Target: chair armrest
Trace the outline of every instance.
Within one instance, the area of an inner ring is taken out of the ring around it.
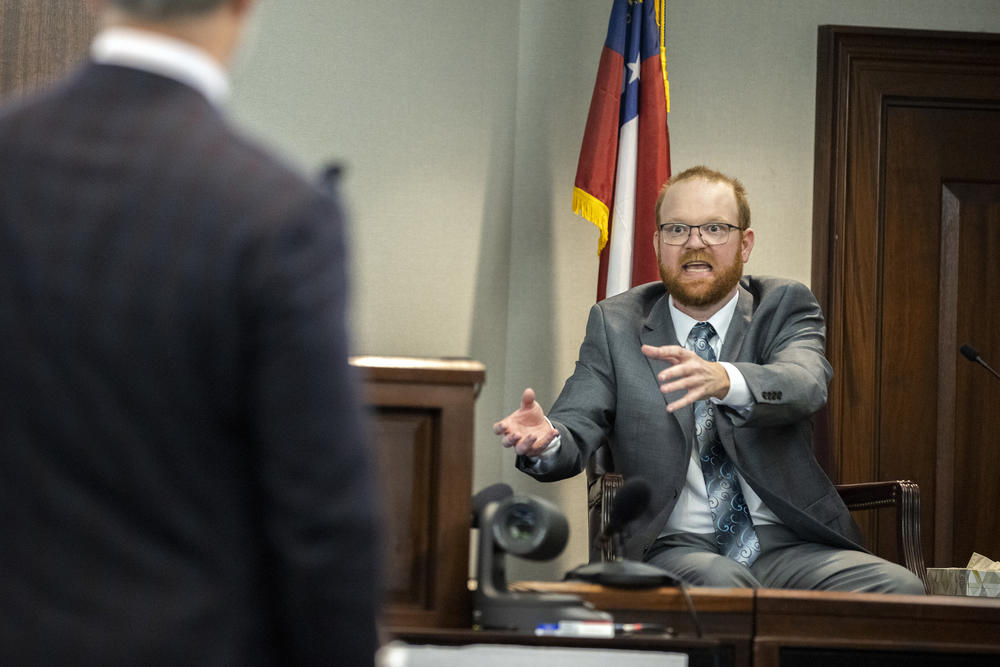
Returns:
[[[623,484],[623,478],[621,474],[607,472],[599,477],[598,491],[601,505],[600,528],[604,529],[610,521],[611,511],[616,494]],[[617,553],[614,540],[605,540],[600,546],[601,561],[613,561],[622,555]]]
[[[925,590],[929,590],[921,545],[920,524],[920,502],[919,485],[908,480],[896,480],[836,485],[837,490],[849,510],[853,511],[874,509],[887,506],[895,506],[896,515],[896,538],[898,553],[903,565],[919,577],[924,584]]]
[[[891,481],[881,481],[850,484],[844,484],[836,485],[836,489],[844,502],[851,511],[896,505],[896,499],[901,493],[901,484],[909,484],[909,482]]]

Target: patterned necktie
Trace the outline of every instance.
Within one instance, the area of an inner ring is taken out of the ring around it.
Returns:
[[[696,441],[708,495],[709,505],[715,526],[716,540],[721,553],[749,567],[760,554],[760,545],[733,465],[722,445],[715,426],[713,405],[708,399],[694,403]],[[706,322],[699,322],[693,327],[688,338],[688,346],[702,358],[713,363],[717,357],[708,342],[717,334],[712,325]]]

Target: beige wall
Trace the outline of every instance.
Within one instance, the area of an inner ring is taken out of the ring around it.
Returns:
[[[573,366],[596,283],[596,229],[570,212],[569,203],[581,137],[611,0],[409,0],[294,0],[262,0],[254,44],[239,65],[233,109],[239,121],[273,141],[309,170],[337,160],[347,166],[343,189],[351,214],[354,350],[368,354],[472,357],[487,364],[487,383],[478,401],[474,464],[476,490],[498,481],[556,500],[570,515],[574,533],[563,557],[550,563],[511,563],[512,576],[555,577],[586,558],[582,478],[544,486],[512,470],[512,455],[498,446],[489,426],[516,406],[523,386],[534,386],[543,405],[550,405]],[[669,120],[674,171],[701,162],[741,177],[749,191],[758,241],[747,272],[780,274],[809,283],[817,25],[838,24],[1000,32],[1000,4],[995,0],[667,0],[667,55],[673,103]]]

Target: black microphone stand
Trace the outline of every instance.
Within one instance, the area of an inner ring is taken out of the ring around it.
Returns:
[[[563,578],[581,580],[607,586],[625,588],[647,588],[676,585],[678,581],[674,575],[664,569],[642,562],[619,557],[614,560],[591,563],[579,566],[568,572]],[[621,530],[615,530],[609,535],[601,537],[602,541],[610,540],[614,541],[615,547],[614,553],[624,554],[624,541]]]

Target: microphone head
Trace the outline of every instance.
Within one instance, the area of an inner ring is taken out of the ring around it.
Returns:
[[[961,354],[969,360],[974,362],[978,360],[979,354],[971,345],[967,344],[963,344],[960,349]]]
[[[650,502],[651,496],[651,487],[644,479],[636,477],[625,481],[621,488],[617,491],[610,511],[609,526],[621,527],[636,518],[646,510]]]
[[[511,486],[505,483],[497,483],[483,489],[476,493],[472,498],[472,528],[478,527],[479,520],[479,516],[489,503],[494,502],[498,502],[512,495],[513,491]]]

